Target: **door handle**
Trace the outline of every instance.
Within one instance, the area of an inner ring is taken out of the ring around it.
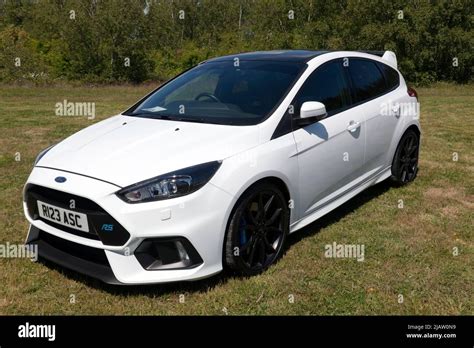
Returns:
[[[350,121],[349,125],[347,126],[347,130],[350,132],[355,132],[360,126],[360,122]]]

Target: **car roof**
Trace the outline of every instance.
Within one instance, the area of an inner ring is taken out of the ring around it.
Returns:
[[[244,61],[271,61],[290,62],[303,63],[307,62],[315,57],[330,51],[296,50],[275,50],[271,51],[261,51],[242,53],[237,54],[218,57],[210,59],[202,63],[213,62],[218,62],[235,60],[235,58]]]

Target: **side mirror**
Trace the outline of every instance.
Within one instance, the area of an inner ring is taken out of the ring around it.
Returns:
[[[327,115],[326,109],[324,104],[320,102],[313,101],[309,101],[303,103],[300,109],[300,118],[297,119],[298,123],[303,124],[310,124],[324,119]]]

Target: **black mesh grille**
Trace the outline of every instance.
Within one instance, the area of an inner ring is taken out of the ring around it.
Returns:
[[[129,233],[112,217],[102,208],[94,202],[86,198],[44,187],[31,184],[26,188],[25,197],[30,217],[34,220],[38,219],[49,225],[66,232],[85,238],[97,240],[101,240],[104,245],[119,246],[124,245],[130,237]],[[52,205],[86,214],[88,219],[89,233],[77,230],[61,225],[40,217],[38,213],[38,208],[37,201],[39,200]],[[70,203],[73,199],[75,203],[75,209],[70,209]]]

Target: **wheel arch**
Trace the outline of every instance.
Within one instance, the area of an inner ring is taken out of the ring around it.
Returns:
[[[394,171],[394,165],[397,155],[397,153],[402,143],[401,143],[404,138],[408,132],[414,133],[417,138],[418,136],[418,141],[417,160],[418,162],[418,157],[420,141],[421,132],[417,124],[413,124],[406,128],[398,140],[397,145],[394,152],[392,156],[391,165],[391,179],[394,184],[398,186],[401,186],[409,182],[414,180],[416,178],[417,166],[413,174],[413,178],[409,179],[405,183],[404,179],[400,179]],[[407,172],[408,174],[408,169]]]
[[[411,123],[404,127],[403,132],[402,130],[399,134],[397,131],[398,136],[395,136],[392,140],[391,148],[387,155],[386,162],[387,160],[387,165],[392,165],[394,157],[396,153],[396,150],[401,140],[406,133],[407,131],[412,130],[417,134],[420,139],[421,139],[421,130],[420,126],[418,122],[411,122]]]
[[[225,246],[230,222],[235,211],[241,198],[250,190],[257,185],[265,182],[272,183],[280,189],[284,195],[288,203],[291,198],[290,190],[286,182],[281,178],[273,175],[269,175],[260,178],[254,181],[243,189],[233,202],[232,207],[227,215],[225,225],[225,229],[223,234],[221,254],[222,254],[222,264],[223,268],[226,268],[225,255]],[[291,215],[291,209],[290,212]]]
[[[226,226],[226,233],[228,228],[228,225],[241,197],[242,197],[250,190],[255,186],[264,182],[268,182],[273,184],[279,188],[282,192],[284,194],[285,198],[288,202],[291,198],[290,190],[286,182],[281,178],[273,175],[269,175],[258,179],[254,181],[248,185],[238,194],[233,202],[232,207],[227,217]]]
[[[407,131],[412,130],[417,134],[420,139],[421,135],[421,131],[418,125],[416,124],[411,124],[410,126],[406,128],[399,140],[400,142],[400,140]]]
[[[421,130],[418,124],[414,123],[412,124],[411,124],[407,127],[404,130],[400,135],[398,138],[391,157],[391,160],[392,162],[395,155],[397,149],[400,142],[405,134],[409,131],[414,131],[417,135],[420,140],[421,134]]]

